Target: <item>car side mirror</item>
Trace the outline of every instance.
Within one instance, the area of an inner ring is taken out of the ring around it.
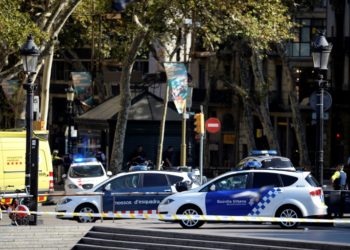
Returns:
[[[216,185],[214,184],[212,184],[209,189],[211,190],[209,191],[216,191]]]
[[[66,173],[65,175],[64,173],[62,176],[63,179],[66,179],[67,177]]]
[[[187,182],[185,181],[180,181],[182,182],[177,182],[175,185],[176,191],[179,192],[187,191],[189,189],[188,186]]]
[[[109,183],[104,187],[104,191],[111,191],[111,184]]]
[[[112,172],[111,171],[107,171],[107,176],[112,176]]]

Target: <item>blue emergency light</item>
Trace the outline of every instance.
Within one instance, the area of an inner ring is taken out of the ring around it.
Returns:
[[[277,155],[277,151],[275,150],[252,150],[250,153],[251,156],[268,155]]]
[[[74,158],[73,161],[75,163],[90,162],[97,162],[97,159],[95,158],[91,158],[77,157],[78,158]]]

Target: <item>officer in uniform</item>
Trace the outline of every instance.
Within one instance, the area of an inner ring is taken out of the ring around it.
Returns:
[[[344,165],[342,164],[338,164],[336,168],[336,170],[334,174],[332,175],[331,180],[331,181],[333,185],[334,190],[343,190],[347,189],[347,175],[344,171]]]

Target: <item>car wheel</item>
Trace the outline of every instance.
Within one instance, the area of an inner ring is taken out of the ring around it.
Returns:
[[[303,217],[302,216],[300,210],[294,206],[283,206],[277,211],[276,216],[277,217],[286,219],[291,218],[295,218],[295,219]],[[289,221],[282,221],[278,224],[280,224],[281,228],[290,229],[296,228],[298,227],[300,223],[299,222]]]
[[[82,204],[78,206],[75,211],[77,213],[97,213],[98,211],[96,207],[94,205],[90,204]],[[74,217],[78,222],[83,223],[89,223],[94,222],[98,219],[96,217],[86,216],[76,216]]]
[[[180,220],[179,222],[182,227],[186,229],[193,229],[201,227],[204,223],[204,221],[200,220],[182,219],[184,220]],[[187,206],[180,208],[177,213],[177,214],[184,215],[201,215],[203,214],[201,210],[197,207],[193,206]]]

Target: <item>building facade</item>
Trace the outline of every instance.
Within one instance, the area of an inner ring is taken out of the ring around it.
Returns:
[[[264,71],[269,87],[269,97],[271,120],[278,139],[282,155],[291,158],[294,164],[298,166],[298,150],[290,106],[289,95],[293,90],[296,94],[306,131],[306,141],[312,166],[315,164],[316,144],[316,125],[315,114],[309,103],[311,94],[317,89],[311,54],[311,43],[318,30],[326,30],[327,39],[334,44],[326,79],[331,84],[327,91],[331,94],[333,102],[331,107],[327,112],[325,124],[325,178],[327,178],[336,163],[345,161],[350,154],[350,140],[349,136],[350,112],[349,102],[347,97],[350,93],[349,79],[350,65],[349,59],[350,7],[349,1],[323,1],[318,2],[311,8],[301,10],[296,13],[294,19],[299,25],[295,32],[295,39],[288,44],[288,54],[289,64],[293,74],[293,84],[288,84],[281,59],[275,54],[270,54],[264,61]],[[257,149],[264,149],[268,147],[265,134],[258,119],[254,119],[254,132],[245,130],[244,121],[243,105],[239,96],[222,81],[217,79],[216,75],[223,75],[234,84],[240,84],[240,72],[239,53],[232,48],[224,49],[217,53],[213,54],[197,48],[194,53],[190,55],[191,36],[186,36],[186,41],[178,57],[179,61],[185,61],[191,56],[192,60],[188,65],[188,70],[193,79],[191,84],[193,88],[192,105],[188,108],[188,112],[198,112],[203,104],[206,119],[210,117],[217,117],[221,122],[221,132],[214,134],[206,133],[205,144],[205,173],[210,177],[232,169],[240,159],[246,156],[249,152],[247,144],[249,132],[254,134]],[[72,67],[63,58],[55,57],[51,82],[51,93],[50,98],[51,110],[60,110],[50,115],[51,146],[56,149],[65,139],[65,110],[56,108],[65,106],[65,88],[72,83],[71,75]],[[120,65],[111,59],[102,62],[103,67],[99,75],[91,70],[92,84],[98,75],[103,82],[111,87],[111,95],[118,95],[118,84]],[[155,74],[160,70],[155,61],[151,56],[150,60],[136,62],[132,79],[132,85],[135,91],[141,86],[145,87],[143,80],[147,74]],[[188,165],[198,166],[199,143],[193,131],[193,121],[190,115],[187,124]],[[165,82],[152,86],[149,90],[158,97],[164,98]],[[88,52],[81,60],[88,70],[97,62],[91,61],[91,56]],[[98,86],[93,86],[95,95],[99,92]],[[94,133],[94,137],[100,137],[99,133]],[[66,149],[62,148],[61,153]]]

